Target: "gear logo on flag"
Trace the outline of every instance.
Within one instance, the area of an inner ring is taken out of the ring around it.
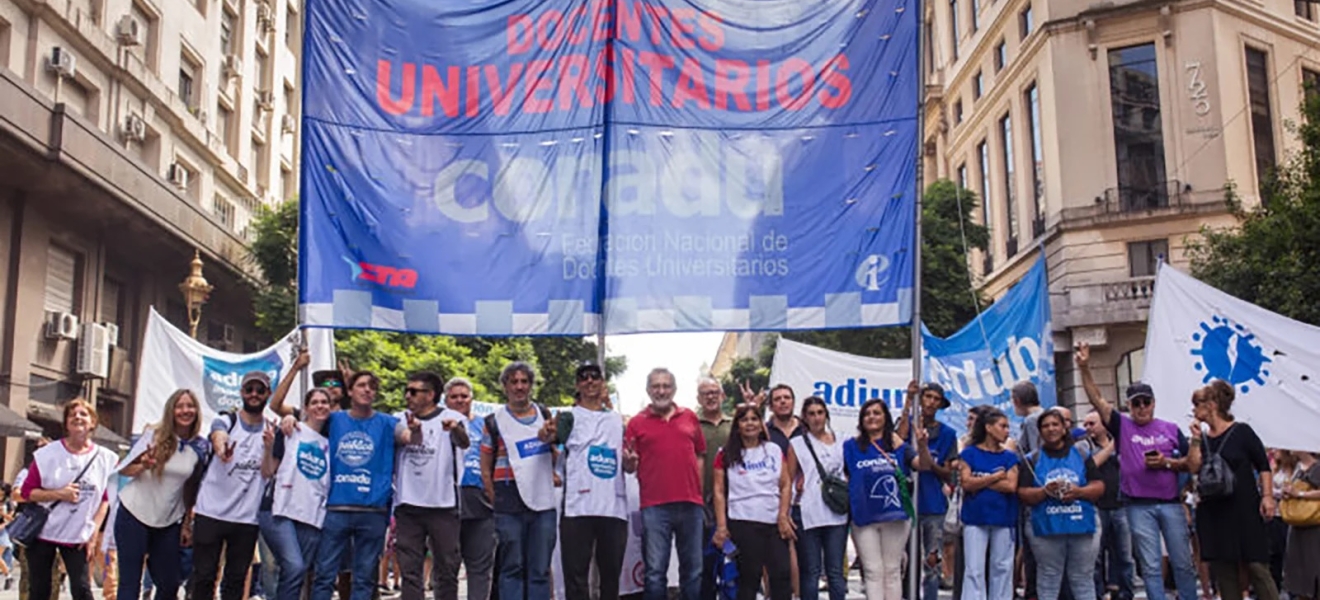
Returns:
[[[1249,393],[1251,383],[1261,386],[1265,385],[1269,372],[1265,367],[1271,360],[1253,333],[1243,326],[1226,317],[1212,316],[1212,323],[1200,322],[1201,331],[1192,335],[1192,340],[1199,343],[1199,347],[1191,350],[1190,355],[1201,357],[1194,366],[1196,370],[1204,373],[1202,383],[1207,383],[1213,379],[1221,379],[1231,384],[1242,393]]]

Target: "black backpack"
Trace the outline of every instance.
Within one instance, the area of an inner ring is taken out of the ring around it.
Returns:
[[[1235,476],[1229,464],[1221,457],[1221,452],[1238,425],[1231,425],[1227,432],[1219,442],[1214,452],[1205,457],[1198,474],[1198,493],[1202,499],[1209,498],[1215,498],[1231,496],[1234,492]],[[1206,448],[1208,451],[1208,439]]]

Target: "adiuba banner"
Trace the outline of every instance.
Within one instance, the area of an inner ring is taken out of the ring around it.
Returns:
[[[517,0],[470,3],[411,0],[308,0],[304,56],[303,142],[299,295],[303,324],[458,334],[579,334],[695,330],[768,330],[899,325],[911,320],[918,84],[916,0],[811,1],[792,0]]]
[[[923,381],[940,383],[952,405],[939,413],[940,420],[964,433],[969,407],[989,403],[1005,411],[1016,422],[1009,395],[1012,386],[1022,380],[1036,384],[1043,406],[1056,404],[1053,347],[1044,260],[1039,260],[1024,277],[991,307],[953,336],[942,339],[923,331]],[[862,404],[872,398],[882,398],[894,412],[902,408],[908,383],[913,379],[911,359],[880,359],[853,355],[780,339],[777,346],[770,379],[772,384],[790,384],[799,400],[812,395],[821,397],[829,407],[833,418],[855,419]]]

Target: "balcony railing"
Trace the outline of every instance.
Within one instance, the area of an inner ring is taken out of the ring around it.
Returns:
[[[1066,304],[1056,307],[1057,323],[1065,327],[1083,326],[1140,321],[1145,319],[1154,294],[1155,278],[1148,276],[1066,286]]]
[[[1184,195],[1184,188],[1181,182],[1176,179],[1148,186],[1123,186],[1106,189],[1101,199],[1106,213],[1120,213],[1144,211],[1180,206]]]
[[[1154,293],[1155,279],[1152,275],[1144,277],[1138,277],[1116,282],[1101,283],[1105,302],[1122,302],[1133,301],[1140,305],[1148,305]]]

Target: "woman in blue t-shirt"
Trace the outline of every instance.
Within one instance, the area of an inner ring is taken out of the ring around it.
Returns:
[[[1104,492],[1105,488],[1093,460],[1073,446],[1073,439],[1062,414],[1051,408],[1040,415],[1036,423],[1042,442],[1041,449],[1024,457],[1018,491],[1019,500],[1032,507],[1027,532],[1036,563],[1038,600],[1055,600],[1059,597],[1065,572],[1073,598],[1091,598],[1097,596],[1093,577],[1098,548],[1095,543],[1096,515],[1094,503]]]
[[[862,565],[865,584],[865,595],[868,600],[899,600],[902,590],[901,564],[904,554],[913,512],[910,493],[909,477],[912,470],[931,463],[924,428],[917,428],[915,437],[918,447],[916,452],[897,435],[886,403],[882,399],[874,398],[864,403],[859,412],[858,435],[844,443],[844,459],[849,481],[853,541]]]
[[[964,555],[963,600],[1003,599],[1012,597],[1012,578],[1015,548],[1014,533],[1018,512],[1016,490],[1018,474],[1016,453],[1003,448],[1010,434],[1007,416],[997,408],[982,409],[974,425],[969,444],[960,455],[961,484],[964,494],[962,508]],[[988,552],[989,559],[988,587],[986,569]]]

